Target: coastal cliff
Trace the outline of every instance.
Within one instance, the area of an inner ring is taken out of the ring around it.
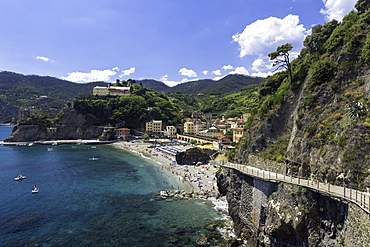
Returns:
[[[60,113],[59,118],[53,123],[45,124],[41,122],[37,122],[24,125],[16,125],[13,129],[12,133],[4,142],[26,142],[42,140],[52,140],[85,139],[96,139],[103,133],[104,129],[100,127],[92,125],[94,118],[93,116],[80,114],[75,110],[71,108],[64,108]]]
[[[230,162],[255,167],[261,167],[265,170],[307,179],[312,177],[319,182],[342,186],[366,192],[370,190],[370,52],[369,20],[370,6],[363,1],[356,4],[357,12],[353,11],[340,23],[334,20],[324,25],[318,25],[312,29],[312,34],[306,37],[301,54],[290,64],[285,64],[288,69],[267,77],[260,87],[258,93],[259,101],[244,126],[244,134],[235,149],[227,155]],[[217,176],[221,195],[226,195],[229,205],[229,212],[234,222],[236,235],[247,242],[247,246],[369,246],[369,215],[353,204],[337,200],[306,188],[280,183],[265,182],[242,174],[230,168],[221,168]],[[274,54],[285,55],[288,53],[277,53],[285,47],[280,46]]]
[[[235,233],[242,240],[239,244],[245,246],[325,246],[366,246],[370,241],[369,233],[370,229],[370,216],[354,204],[348,204],[302,187],[281,183],[277,183],[259,180],[241,173],[233,169],[223,168],[217,174],[219,192],[222,196],[226,196],[229,206],[229,214],[233,220]]]

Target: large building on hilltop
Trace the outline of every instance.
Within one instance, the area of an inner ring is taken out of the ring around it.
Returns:
[[[105,96],[106,95],[111,95],[115,96],[120,95],[129,95],[131,94],[130,89],[130,87],[113,87],[109,85],[106,87],[97,86],[93,88],[93,95]]]

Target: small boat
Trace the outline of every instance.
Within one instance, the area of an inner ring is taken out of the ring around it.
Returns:
[[[54,151],[54,149],[52,148],[47,148],[47,151]]]
[[[53,146],[57,146],[59,144],[57,142],[53,142],[52,145]]]
[[[96,157],[92,157],[90,158],[89,159],[89,160],[93,160],[94,161],[99,159]]]
[[[20,174],[21,175],[17,175],[19,176],[13,179],[16,181],[19,181],[24,179],[27,177],[25,176],[24,176]]]
[[[34,146],[34,143],[29,143],[28,146]]]
[[[35,185],[33,189],[32,188],[32,193],[38,193],[39,192],[39,188]]]

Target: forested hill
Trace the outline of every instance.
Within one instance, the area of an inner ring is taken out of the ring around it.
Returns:
[[[180,92],[186,94],[197,94],[199,93],[211,95],[217,95],[229,93],[237,91],[244,87],[261,83],[265,79],[260,77],[253,77],[241,75],[233,74],[225,77],[217,81],[209,79],[199,80],[180,84],[173,87],[168,86],[162,82],[157,81],[153,80],[145,80],[139,81],[143,86],[158,92],[169,92],[173,93],[176,92]]]
[[[46,76],[28,75],[17,74],[17,73],[2,71],[4,72],[0,72],[0,122],[5,122],[12,121],[12,119],[17,113],[19,108],[23,106],[42,106],[43,110],[52,114],[58,111],[67,104],[65,102],[72,102],[75,97],[79,94],[92,94],[92,88],[99,85],[107,85],[103,82],[97,82],[85,84],[79,84],[68,81]]]

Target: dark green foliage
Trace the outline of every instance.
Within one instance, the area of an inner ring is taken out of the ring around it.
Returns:
[[[368,0],[357,0],[359,1],[355,4],[355,8],[359,11],[357,12],[363,13],[370,9],[370,1]]]
[[[367,34],[365,44],[362,50],[361,55],[361,60],[368,65],[370,65],[370,34]]]
[[[337,66],[336,65],[331,59],[327,58],[323,59],[325,60],[320,60],[315,63],[311,66],[311,73],[310,71],[311,76],[309,82],[309,88],[312,89],[315,87],[327,82],[333,78],[337,70]]]
[[[90,96],[85,99],[76,99],[74,102],[74,108],[84,114],[91,114],[95,116],[97,120],[94,124],[99,125],[117,124],[122,127],[135,128],[139,129],[144,127],[146,121],[154,120],[162,120],[166,124],[177,124],[181,123],[182,116],[178,115],[179,109],[162,94],[157,93],[148,89],[142,88],[139,84],[130,96],[110,96],[102,97]]]
[[[308,48],[311,53],[318,52],[321,54],[325,53],[325,51],[323,48],[323,46],[327,39],[329,38],[333,31],[338,25],[338,21],[334,20],[333,20],[328,23],[324,25],[318,25],[312,28],[312,34],[306,37],[304,41],[304,46]]]
[[[287,75],[285,72],[280,72],[266,78],[261,84],[259,91],[260,96],[265,96],[271,94],[273,94],[280,86],[284,79],[285,77],[286,79]]]

